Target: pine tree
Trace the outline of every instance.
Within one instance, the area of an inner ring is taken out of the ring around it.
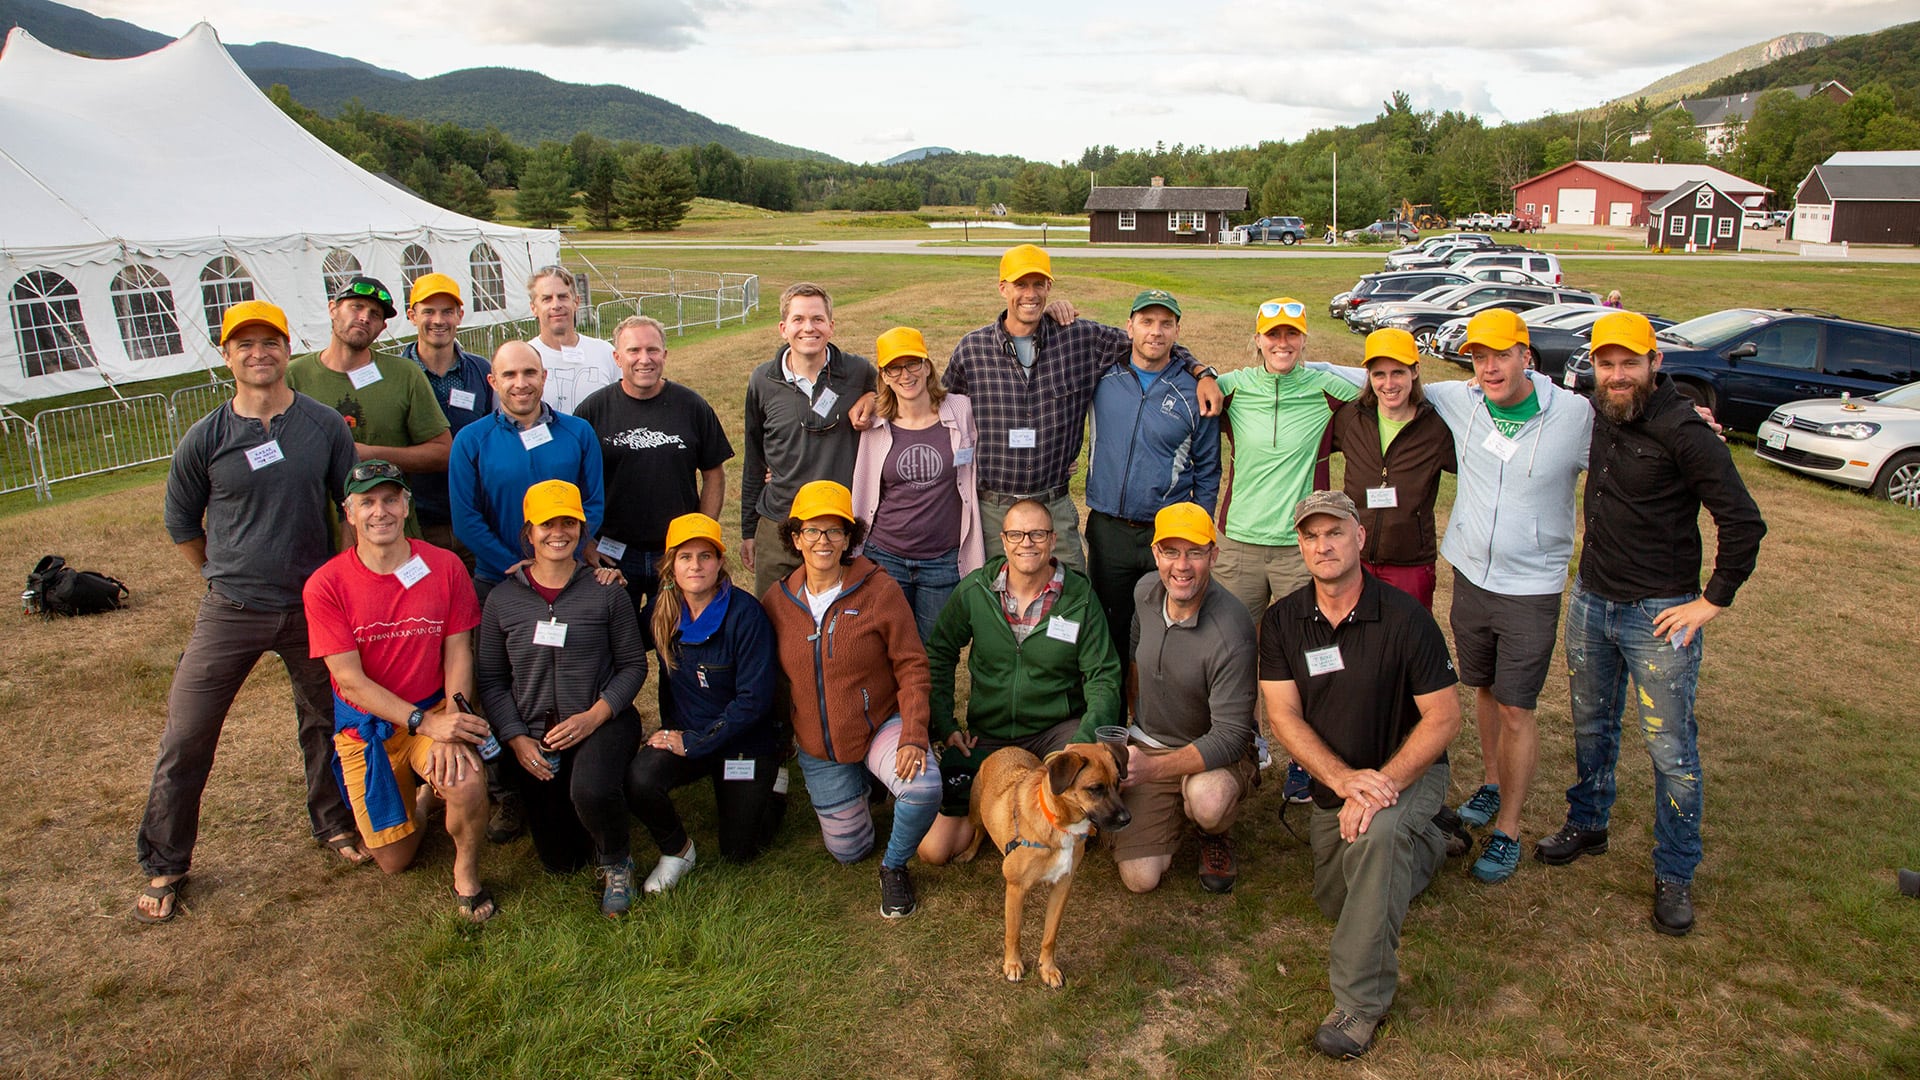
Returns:
[[[687,214],[697,190],[692,173],[677,159],[660,147],[650,145],[628,159],[623,175],[616,185],[617,209],[633,229],[644,231],[668,231],[677,227]]]
[[[466,216],[487,220],[493,219],[497,211],[493,197],[486,183],[472,167],[462,162],[455,162],[446,169],[438,204]]]
[[[568,220],[575,200],[570,183],[569,149],[563,144],[548,142],[541,145],[531,156],[521,172],[519,186],[515,198],[515,212],[533,227],[548,228]]]

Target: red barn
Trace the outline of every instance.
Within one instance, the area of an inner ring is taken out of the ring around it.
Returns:
[[[1541,225],[1609,225],[1623,227],[1645,227],[1648,223],[1648,206],[1688,183],[1705,180],[1746,208],[1760,208],[1772,190],[1708,165],[1654,163],[1575,161],[1515,184],[1515,212],[1523,217],[1537,218]]]

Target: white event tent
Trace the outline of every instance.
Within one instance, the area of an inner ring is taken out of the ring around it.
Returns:
[[[326,299],[331,286],[358,272],[381,278],[403,308],[405,284],[428,271],[446,272],[462,284],[469,326],[528,316],[524,284],[532,268],[558,259],[558,233],[497,225],[444,210],[366,172],[310,135],[269,101],[225,52],[212,27],[202,22],[172,44],[140,57],[116,60],[85,59],[49,48],[16,27],[0,52],[0,290],[4,290],[7,324],[0,334],[0,404],[222,366],[213,339],[225,308],[245,298],[270,300],[288,311],[296,352],[323,346],[328,338]],[[388,333],[412,329],[396,318]]]

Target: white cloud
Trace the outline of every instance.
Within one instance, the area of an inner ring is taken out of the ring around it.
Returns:
[[[563,48],[607,48],[676,51],[700,45],[708,13],[730,6],[725,0],[601,0],[597,3],[560,0],[530,3],[523,0],[481,0],[475,3],[438,5],[447,17],[459,19],[477,41],[499,45],[542,45]]]

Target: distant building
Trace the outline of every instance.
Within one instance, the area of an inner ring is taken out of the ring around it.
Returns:
[[[1742,204],[1707,180],[1697,180],[1682,185],[1648,205],[1647,237],[1649,249],[1682,248],[1690,242],[1703,250],[1741,250],[1744,237],[1744,209]]]
[[[1687,184],[1704,180],[1748,210],[1762,208],[1772,189],[1710,166],[1686,164],[1574,161],[1514,185],[1516,212],[1523,217],[1537,218],[1541,225],[1583,225],[1602,224],[1623,227],[1647,226],[1649,205]]]
[[[1730,150],[1738,131],[1753,117],[1760,97],[1771,90],[1702,98],[1682,98],[1671,107],[1686,110],[1692,118],[1696,131],[1710,154],[1721,155]],[[1853,92],[1836,80],[1777,88],[1793,94],[1804,101],[1820,93],[1839,104],[1853,97]],[[1630,139],[1630,144],[1637,145],[1650,139],[1650,130],[1634,132]]]
[[[1813,168],[1797,189],[1791,235],[1793,239],[1816,243],[1843,243],[1920,244],[1920,150],[1872,152],[1840,152]]]
[[[1093,187],[1084,206],[1089,215],[1089,243],[1172,244],[1202,244],[1215,242],[1219,233],[1228,227],[1228,214],[1242,212],[1248,207],[1248,189],[1243,187],[1169,187],[1157,176],[1149,187]]]

